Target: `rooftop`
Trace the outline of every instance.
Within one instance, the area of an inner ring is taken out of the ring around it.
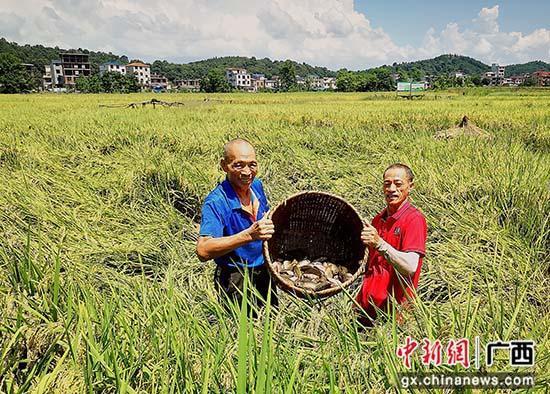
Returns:
[[[134,63],[130,63],[125,66],[128,67],[140,67],[138,66],[145,67],[149,67],[149,65],[141,62],[132,62]]]

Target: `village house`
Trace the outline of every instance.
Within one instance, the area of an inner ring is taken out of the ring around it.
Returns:
[[[484,74],[485,77],[489,79],[490,83],[490,85],[496,86],[504,84],[505,72],[505,66],[502,66],[496,63],[493,63],[491,67],[491,71]]]
[[[60,61],[62,69],[63,81],[64,88],[75,89],[76,79],[83,76],[86,77],[91,75],[91,67],[88,54],[74,53],[60,53]]]
[[[53,60],[50,65],[51,80],[53,91],[57,90],[64,89],[63,86],[64,81],[63,74],[63,70],[61,62],[58,60]]]
[[[231,86],[236,89],[247,90],[253,90],[251,76],[246,69],[242,68],[227,68],[226,71],[226,79]]]
[[[463,71],[456,71],[456,72],[449,73],[451,77],[457,79],[464,79],[466,75]]]
[[[122,75],[126,75],[126,66],[117,61],[110,61],[100,65],[99,68],[100,75],[102,75],[107,72],[116,72],[122,74]]]
[[[265,83],[266,79],[264,74],[257,73],[253,73],[251,76],[252,85],[253,91],[257,92],[257,91],[261,90],[266,89]]]
[[[337,88],[336,82],[336,78],[334,77],[325,77],[323,78],[324,90],[336,90]]]
[[[150,87],[154,90],[170,90],[171,86],[168,80],[165,76],[154,73],[152,73],[150,79]]]
[[[42,89],[46,91],[48,91],[52,90],[52,80],[51,65],[45,65],[44,68],[44,73],[42,77]]]
[[[279,77],[277,76],[272,76],[272,78],[270,79],[266,79],[265,84],[265,88],[268,89],[273,90],[277,90],[279,87]]]
[[[50,64],[45,66],[44,73],[42,77],[42,85],[45,90],[62,91],[75,88],[77,78],[84,76],[86,77],[91,75],[91,67],[88,54],[74,53],[69,52],[63,53],[63,52],[59,54],[60,58],[59,60],[53,60]]]
[[[200,79],[183,79],[181,80],[177,80],[175,81],[175,85],[176,89],[181,90],[194,91],[192,92],[199,91],[200,91]]]
[[[127,74],[134,74],[138,80],[139,85],[143,87],[148,87],[150,84],[151,78],[150,65],[140,62],[134,62],[126,65],[126,70]]]
[[[539,86],[550,86],[550,72],[541,70],[533,73],[530,75],[536,80],[536,84]]]

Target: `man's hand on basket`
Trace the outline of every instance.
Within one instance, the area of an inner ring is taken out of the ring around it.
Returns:
[[[372,226],[368,221],[364,221],[364,226],[361,234],[361,238],[362,242],[366,245],[374,248],[378,248],[382,242],[382,238],[380,237],[376,228]]]
[[[272,220],[267,218],[267,211],[262,218],[251,225],[248,230],[252,240],[263,240],[261,241],[267,240],[271,238],[274,231],[274,226]]]

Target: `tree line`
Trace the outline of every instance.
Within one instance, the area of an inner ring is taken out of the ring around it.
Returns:
[[[151,64],[151,72],[163,75],[173,82],[179,79],[201,79],[201,90],[208,92],[227,92],[233,89],[225,79],[225,69],[231,67],[245,68],[251,73],[263,74],[268,78],[279,76],[279,91],[311,90],[310,81],[307,76],[314,75],[321,77],[337,77],[336,85],[339,91],[385,91],[394,90],[396,81],[420,81],[427,75],[433,88],[440,89],[462,86],[479,86],[488,85],[490,81],[482,77],[482,73],[490,70],[490,66],[470,57],[455,55],[442,55],[432,59],[388,65],[361,71],[351,71],[343,69],[336,72],[323,67],[317,67],[289,60],[283,61],[273,61],[267,58],[260,59],[234,56],[228,57],[220,57],[183,64],[178,64],[157,60]],[[55,60],[64,49],[47,47],[40,45],[19,45],[0,38],[0,93],[12,93],[37,91],[40,87],[44,66]],[[140,90],[137,82],[130,76],[111,75],[103,76],[98,75],[100,64],[109,61],[129,62],[128,57],[108,53],[91,51],[79,48],[74,50],[89,55],[92,73],[91,77],[77,79],[77,90],[85,92],[131,92]],[[506,67],[506,75],[530,73],[539,70],[550,70],[550,64],[540,61],[524,63]],[[450,75],[456,71],[461,71],[468,75],[463,78],[456,78]],[[307,77],[302,85],[297,83],[297,75]],[[527,86],[534,84],[532,77],[523,84]],[[23,63],[35,65],[30,72]]]

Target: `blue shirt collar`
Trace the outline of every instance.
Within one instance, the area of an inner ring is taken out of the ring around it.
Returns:
[[[233,188],[230,182],[226,179],[221,183],[221,185],[228,200],[231,208],[233,210],[241,209],[242,205],[240,200]]]

